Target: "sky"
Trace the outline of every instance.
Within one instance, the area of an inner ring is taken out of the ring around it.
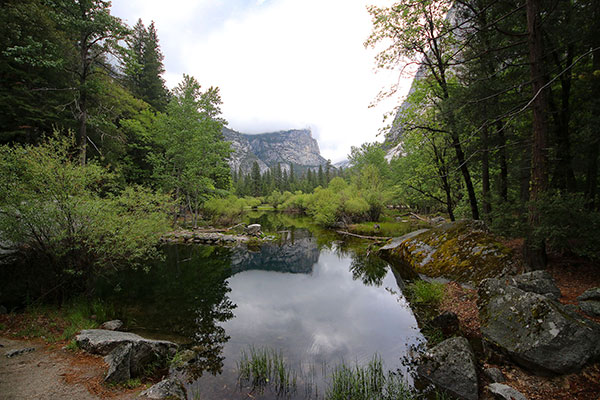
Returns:
[[[222,110],[230,128],[243,133],[261,133],[280,130],[310,128],[319,145],[322,155],[335,163],[346,158],[352,146],[383,139],[378,133],[385,125],[382,117],[397,106],[411,81],[401,80],[403,89],[394,97],[370,107],[379,92],[399,81],[399,71],[380,71],[376,73],[373,49],[365,49],[363,44],[371,30],[371,19],[365,7],[370,4],[388,4],[385,0],[112,0],[112,13],[132,27],[140,17],[146,26],[155,21],[163,54],[167,86],[172,89],[180,82],[184,73],[194,76],[205,87],[219,86],[223,102]]]

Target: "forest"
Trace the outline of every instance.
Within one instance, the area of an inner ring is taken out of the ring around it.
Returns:
[[[377,67],[415,77],[409,96],[393,114],[383,143],[368,143],[352,148],[347,170],[328,165],[299,173],[276,166],[262,173],[256,164],[249,174],[229,169],[230,146],[222,137],[221,99],[218,87],[202,87],[199,80],[187,74],[172,91],[165,87],[163,57],[155,24],[139,20],[132,28],[111,14],[110,2],[101,0],[8,0],[1,5],[0,66],[0,173],[2,178],[0,230],[6,243],[26,243],[50,259],[57,270],[81,275],[99,268],[135,263],[154,255],[156,240],[177,221],[196,226],[219,220],[233,223],[246,209],[263,205],[290,212],[306,214],[325,227],[379,220],[388,207],[404,207],[419,213],[444,215],[451,220],[463,218],[482,219],[494,230],[508,237],[524,237],[527,262],[534,267],[544,267],[547,250],[595,258],[599,255],[600,206],[598,177],[600,94],[600,10],[595,1],[479,0],[399,2],[389,7],[368,7],[374,26],[364,46],[378,48]],[[395,86],[382,91],[381,96],[396,96]]]
[[[412,399],[490,399],[503,389],[505,398],[597,398],[600,383],[600,275],[597,268],[600,257],[600,4],[595,0],[399,0],[362,10],[372,23],[360,50],[373,51],[376,69],[393,71],[398,83],[382,89],[374,102],[395,101],[381,124],[381,141],[357,143],[340,165],[324,160],[309,128],[302,130],[305,139],[257,145],[250,136],[230,129],[221,109],[228,101],[207,77],[184,74],[177,85],[167,88],[165,62],[155,22],[139,19],[132,27],[113,14],[108,0],[3,0],[0,5],[0,345],[9,360],[0,364],[0,392],[25,398],[53,397],[56,386],[69,395],[80,389],[90,398],[138,398],[158,389],[171,391],[161,398]],[[303,151],[313,156],[306,164],[276,161]],[[249,9],[258,14],[279,8],[260,0]],[[274,133],[279,137],[301,130],[290,127]],[[228,130],[245,142],[224,139]],[[309,2],[285,2],[311,10]],[[404,96],[400,82],[413,82]],[[355,95],[355,82],[347,82],[347,91]]]

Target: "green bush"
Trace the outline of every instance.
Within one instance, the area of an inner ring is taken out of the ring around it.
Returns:
[[[146,261],[157,257],[159,237],[170,228],[168,213],[171,204],[169,197],[140,187],[117,188],[115,175],[105,168],[95,164],[81,165],[68,151],[75,146],[72,137],[61,137],[56,136],[37,146],[28,145],[0,146],[0,236],[17,249],[26,249],[42,256],[47,260],[48,267],[54,269],[59,280],[69,276],[74,279],[89,278],[101,270],[113,270],[119,268],[146,265]]]
[[[243,198],[239,198],[233,195],[230,195],[226,197],[214,197],[207,200],[203,205],[203,209],[205,216],[211,218],[214,223],[223,224],[231,224],[239,220],[242,216],[247,205],[247,201]]]

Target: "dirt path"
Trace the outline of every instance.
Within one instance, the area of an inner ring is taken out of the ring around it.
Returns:
[[[64,350],[60,346],[51,347],[39,341],[14,340],[0,337],[0,396],[2,400],[25,400],[32,399],[41,400],[60,399],[83,400],[93,400],[110,398],[116,400],[136,398],[140,390],[112,390],[102,385],[102,379],[106,367],[102,358],[80,353],[74,353]],[[7,359],[5,354],[9,351],[32,347],[34,351]]]

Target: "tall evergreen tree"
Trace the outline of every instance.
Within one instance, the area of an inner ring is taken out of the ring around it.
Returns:
[[[261,195],[262,191],[262,187],[261,176],[260,168],[257,161],[254,161],[252,165],[250,178],[251,184],[252,195],[257,197]]]
[[[129,49],[124,64],[124,69],[127,83],[133,93],[139,98],[145,101],[159,111],[165,111],[168,98],[168,92],[162,75],[165,71],[163,64],[164,57],[160,49],[158,35],[153,20],[147,29],[140,18],[133,29],[133,33],[129,41]]]
[[[119,43],[127,37],[129,31],[119,18],[110,15],[111,2],[103,0],[48,0],[52,11],[52,17],[68,39],[71,55],[74,61],[72,68],[66,67],[74,75],[76,82],[74,108],[78,123],[78,143],[80,160],[81,164],[86,164],[87,152],[89,113],[91,101],[97,90],[92,79],[98,74],[112,72],[112,68],[107,59],[108,54],[116,55],[121,53],[121,47]]]

